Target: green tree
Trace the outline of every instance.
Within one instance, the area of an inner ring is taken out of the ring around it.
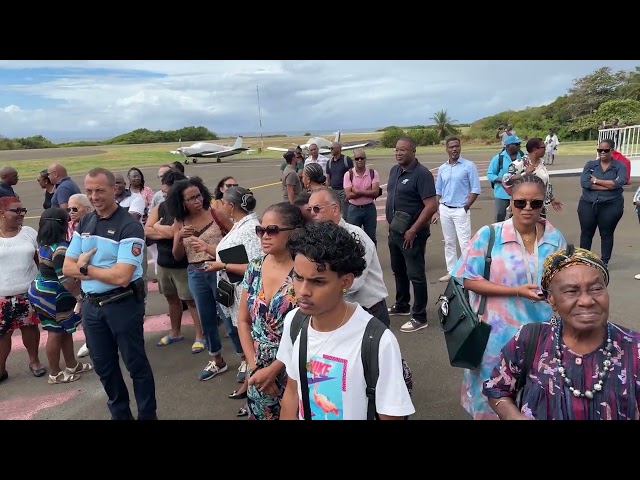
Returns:
[[[457,120],[452,120],[449,116],[446,110],[441,110],[436,112],[431,118],[435,124],[435,131],[437,132],[439,140],[443,140],[450,135],[456,134],[459,132],[453,124],[457,122]]]
[[[614,99],[619,92],[617,91],[624,85],[626,74],[622,71],[613,73],[610,67],[603,67],[590,74],[575,80],[569,91],[569,110],[573,120],[584,115],[590,115],[604,102]]]

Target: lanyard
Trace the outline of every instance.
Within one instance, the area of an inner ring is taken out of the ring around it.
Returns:
[[[533,274],[531,270],[527,252],[524,246],[524,242],[520,234],[516,228],[516,235],[520,249],[522,253],[526,268],[527,278],[529,284],[537,284],[537,279],[539,263],[538,250],[538,244],[537,233],[538,227],[536,224],[535,230],[534,253],[535,260],[534,262],[535,268]],[[534,274],[535,276],[535,282],[534,279]]]

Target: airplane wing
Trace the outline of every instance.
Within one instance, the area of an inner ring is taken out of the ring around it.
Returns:
[[[355,144],[353,145],[343,146],[341,150],[344,152],[344,151],[348,151],[353,150],[359,148],[364,148],[369,146],[373,143],[369,142],[364,142],[366,143]],[[331,153],[331,149],[327,148],[319,148],[319,153],[323,154],[327,154]]]
[[[292,149],[277,147],[267,147],[267,150],[273,151],[284,152],[290,151]]]
[[[199,156],[206,157],[217,157],[234,153],[240,153],[244,151],[248,150],[248,148],[230,148],[229,149],[212,152],[204,152],[199,154]]]

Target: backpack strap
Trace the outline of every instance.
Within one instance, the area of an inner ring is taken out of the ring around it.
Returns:
[[[488,245],[487,250],[485,256],[485,263],[484,274],[483,276],[485,280],[489,281],[490,276],[490,272],[492,260],[492,251],[495,240],[495,230],[494,225],[489,225],[490,231],[490,236]],[[481,317],[484,313],[486,305],[486,294],[481,299],[480,305],[477,314]]]
[[[290,336],[292,344],[294,343],[301,331],[302,325],[307,316],[306,316],[298,309],[294,315],[291,323],[290,330]]]
[[[300,333],[299,354],[299,374],[303,408],[304,420],[312,420],[309,395],[309,390],[307,370],[307,361],[308,329],[310,317],[304,315]]]
[[[307,347],[308,343],[307,334],[310,317],[304,314],[298,309],[294,315],[290,328],[290,337],[293,344],[300,334],[299,355],[299,371],[300,389],[302,396],[302,400],[304,420],[312,420],[311,415],[309,399],[309,391],[306,365],[307,361]]]
[[[362,341],[361,352],[361,357],[364,369],[364,374],[366,385],[366,393],[368,401],[367,416],[367,420],[375,420],[379,418],[376,409],[376,388],[379,375],[379,346],[381,338],[388,327],[377,318],[373,316],[366,326]]]
[[[521,394],[517,396],[520,400],[518,407],[521,408],[521,403],[522,391],[527,381],[528,373],[533,370],[533,362],[541,327],[541,322],[535,322],[531,324],[531,334],[525,345],[525,350],[524,352],[525,356],[519,377],[516,384],[516,392]]]

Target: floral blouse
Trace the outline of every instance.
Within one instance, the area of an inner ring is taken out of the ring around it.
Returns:
[[[580,355],[572,351],[561,341],[562,365],[565,369],[565,376],[571,380],[574,387],[582,392],[589,390],[594,391],[594,398],[590,400],[584,397],[575,397],[558,372],[559,362],[555,355],[558,327],[546,322],[541,324],[539,336],[536,343],[536,349],[523,392],[522,414],[540,420],[639,420],[640,386],[640,334],[611,323],[612,355],[610,359],[611,364],[599,392],[594,387],[598,380],[605,357],[606,338],[598,349],[586,355]],[[524,349],[531,334],[531,326],[527,324],[520,328],[518,332],[502,349],[500,361],[494,368],[490,378],[485,382],[483,392],[488,398],[516,397],[515,386],[523,366],[525,355]]]
[[[254,348],[257,367],[267,367],[275,360],[283,330],[285,316],[290,311],[297,307],[296,297],[294,292],[292,276],[293,269],[289,274],[281,286],[272,297],[271,301],[267,304],[263,287],[261,271],[265,256],[250,261],[242,285],[247,291],[247,298],[249,314],[252,321],[252,337],[254,341]]]

